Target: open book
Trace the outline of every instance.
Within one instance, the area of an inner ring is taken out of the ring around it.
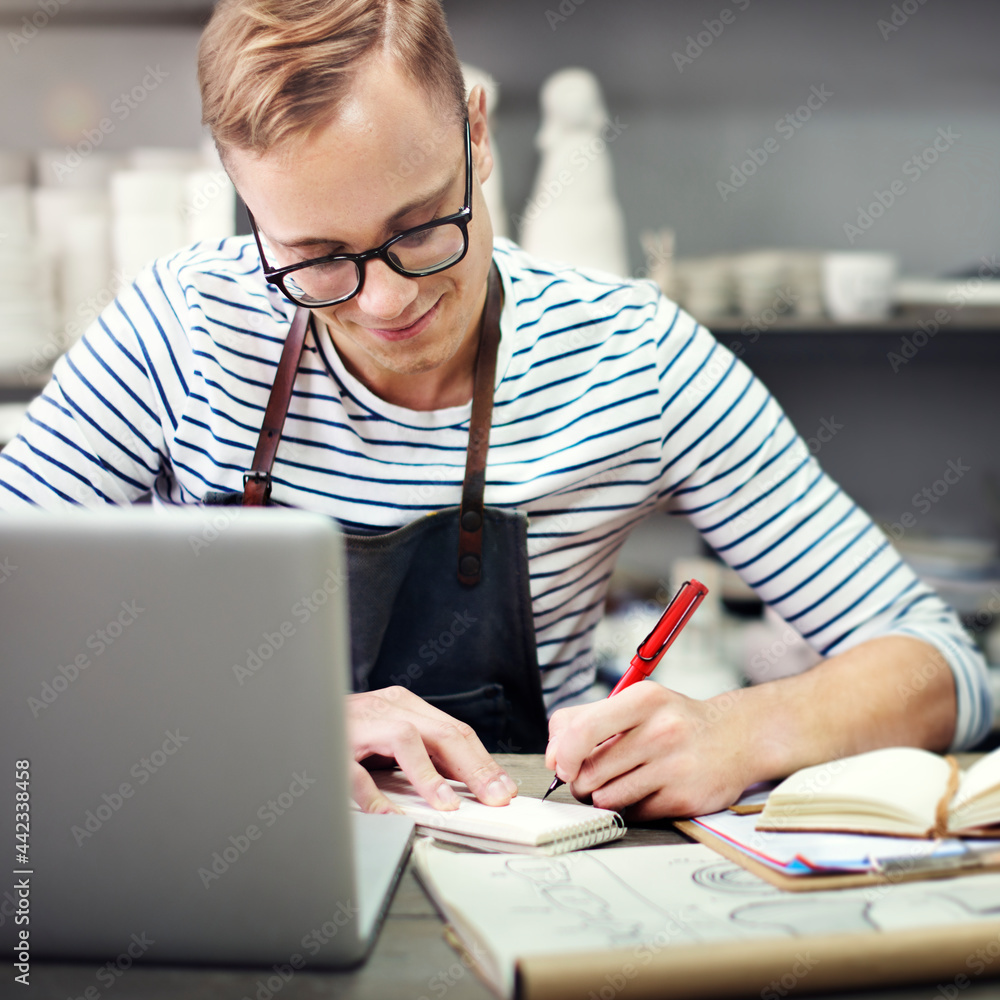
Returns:
[[[892,747],[869,752],[802,769],[783,781],[770,794],[756,824],[758,830],[795,831],[835,831],[917,837],[974,836],[999,836],[1000,815],[1000,750],[992,751],[961,774],[954,758],[911,747]]]
[[[436,839],[459,843],[489,851],[554,855],[601,844],[621,837],[625,832],[624,822],[616,812],[586,805],[546,801],[517,795],[507,806],[495,807],[478,802],[464,783],[449,781],[461,800],[458,810],[438,811],[424,800],[400,770],[373,771],[377,786],[417,824],[418,832],[431,833]]]

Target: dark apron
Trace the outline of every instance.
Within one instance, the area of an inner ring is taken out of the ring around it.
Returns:
[[[527,517],[522,513],[482,505],[498,346],[501,293],[499,276],[493,266],[480,336],[462,505],[430,514],[401,528],[383,532],[344,532],[348,575],[353,686],[356,692],[402,685],[450,715],[470,725],[490,752],[543,753],[547,739],[547,721],[541,692],[527,560]],[[243,494],[208,493],[205,504],[270,505],[270,474],[304,342],[310,312],[298,309],[282,353],[250,472],[244,478]]]

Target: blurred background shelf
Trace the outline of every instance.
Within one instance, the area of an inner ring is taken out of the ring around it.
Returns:
[[[503,163],[503,193],[514,235],[538,170],[539,87],[550,74],[569,65],[586,66],[601,80],[609,115],[625,127],[608,147],[625,220],[631,273],[642,276],[645,262],[638,234],[647,227],[672,227],[679,258],[734,253],[760,247],[887,250],[899,256],[904,276],[940,277],[972,272],[1000,251],[1000,61],[996,57],[1000,7],[992,0],[923,4],[888,34],[878,23],[890,19],[895,5],[864,0],[734,0],[496,1],[443,0],[461,59],[492,73],[500,87],[494,140]],[[890,359],[918,329],[919,315],[909,314],[862,326],[781,316],[759,335],[743,331],[747,318],[705,317],[706,325],[766,382],[827,470],[882,524],[892,525],[908,512],[920,514],[911,535],[1000,538],[1000,320],[966,308],[895,367]],[[197,147],[202,140],[195,60],[199,29],[213,6],[208,0],[67,0],[39,33],[0,63],[0,118],[5,124],[2,146],[18,150],[69,148],[154,66],[168,75],[101,143],[108,152],[154,146]],[[666,567],[675,556],[697,552],[697,540],[686,523],[664,517],[629,545],[621,563]],[[877,194],[902,177],[907,191],[852,243],[844,229]],[[736,190],[723,197],[718,186],[769,137],[779,138],[779,149]],[[902,171],[942,130],[959,137],[915,182]],[[913,501],[959,460],[971,470],[938,501],[919,511]],[[832,96],[786,138],[776,124],[802,106],[814,87],[827,87]],[[0,20],[5,36],[39,11],[38,0],[0,0]],[[23,402],[37,390],[16,373],[0,372],[0,401]],[[696,41],[725,6],[737,15],[707,46]],[[689,64],[677,59],[694,41],[698,52]]]
[[[66,26],[93,25],[156,24],[200,25],[207,21],[213,6],[212,0],[55,0],[62,5],[55,16],[59,24]],[[38,3],[27,0],[0,0],[0,26],[7,27],[19,24],[24,17],[33,18],[41,9]]]

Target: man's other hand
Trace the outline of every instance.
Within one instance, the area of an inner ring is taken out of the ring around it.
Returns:
[[[366,812],[396,812],[396,808],[378,788],[361,761],[378,756],[396,762],[422,797],[439,810],[457,809],[460,800],[445,779],[450,778],[464,782],[481,802],[495,806],[507,805],[517,793],[516,784],[485,749],[472,728],[432,706],[405,687],[396,686],[348,696],[348,733],[354,759],[352,766],[352,798]]]

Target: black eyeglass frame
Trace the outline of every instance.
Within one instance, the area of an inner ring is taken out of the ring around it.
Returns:
[[[456,265],[467,255],[469,244],[468,225],[472,218],[472,167],[470,122],[465,118],[465,159],[466,177],[464,203],[459,211],[397,234],[378,247],[358,254],[336,253],[277,268],[269,267],[257,226],[251,211],[247,207],[247,214],[260,256],[265,276],[269,282],[277,285],[289,299],[308,308],[320,308],[346,301],[361,293],[365,280],[367,260],[380,259],[395,272],[408,277],[420,277],[440,272]],[[404,268],[391,258],[389,251],[393,245],[403,240],[444,225],[457,225],[463,234],[464,244],[461,254],[454,260],[442,265],[416,271]],[[348,295],[318,302],[304,303],[287,289],[284,278],[288,275],[305,268],[337,261],[350,261],[354,263],[359,274],[357,287]]]

